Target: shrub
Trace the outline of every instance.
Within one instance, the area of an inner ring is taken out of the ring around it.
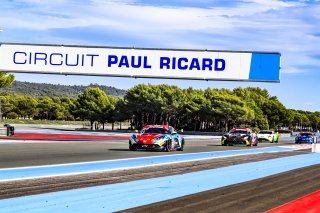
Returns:
[[[17,119],[18,117],[17,113],[13,112],[9,112],[7,115],[7,118],[10,119]]]

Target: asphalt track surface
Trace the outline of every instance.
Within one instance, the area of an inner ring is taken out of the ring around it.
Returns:
[[[218,158],[207,160],[194,161],[169,165],[153,166],[144,168],[130,169],[123,169],[115,171],[99,172],[95,172],[87,174],[82,174],[63,176],[52,177],[36,178],[26,180],[12,181],[7,181],[0,184],[0,199],[8,198],[27,195],[57,191],[101,185],[120,183],[135,180],[140,180],[186,173],[235,165],[254,161],[258,161],[302,154],[308,153],[304,151],[292,151],[288,152],[269,153],[245,155],[244,156],[228,157]]]
[[[198,212],[242,212],[246,213],[255,212],[264,212],[316,191],[320,189],[320,165],[316,165],[279,174],[247,182],[220,188],[179,198],[152,204],[123,211],[124,212]]]
[[[235,209],[238,212],[260,212],[266,210],[268,210],[274,206],[284,204],[280,202],[290,201],[295,198],[303,196],[318,189],[319,185],[319,165],[315,163],[316,167],[311,166],[305,170],[300,169],[290,170],[282,176],[268,176],[265,178],[273,178],[267,182],[264,178],[260,178],[258,182],[252,181],[247,182],[248,185],[240,185],[240,187],[231,189],[231,195],[226,191],[219,191],[220,190],[228,189],[229,185],[225,188],[221,187],[214,190],[207,191],[193,195],[188,196],[191,200],[179,204],[179,200],[182,197],[172,200],[166,200],[163,204],[159,203],[156,207],[145,206],[139,207],[145,210],[133,209],[133,211],[144,212],[151,212],[155,209],[155,212],[166,212],[171,211],[176,212],[180,211],[199,212],[234,212]],[[18,199],[16,198],[10,202],[10,200],[0,200],[1,205],[3,204],[5,208],[9,206],[10,209],[15,208],[11,206],[15,204],[22,212],[27,212],[36,207],[32,204],[30,207],[30,203],[37,203],[38,207],[34,210],[40,210],[42,205],[46,206],[50,211],[59,209],[59,212],[71,212],[75,211],[75,208],[79,210],[77,202],[81,202],[82,206],[86,208],[86,212],[94,206],[95,212],[101,211],[104,205],[108,205],[108,200],[112,203],[116,202],[118,207],[114,208],[119,208],[119,201],[121,207],[126,206],[128,200],[128,196],[122,195],[117,195],[118,191],[114,192],[109,189],[118,188],[115,184],[111,184],[103,183],[101,195],[94,192],[96,198],[100,198],[100,202],[95,201],[92,196],[92,187],[81,188],[79,192],[72,190],[67,190],[63,196],[61,192],[53,196],[59,196],[54,198],[49,194],[45,194],[34,197],[35,196],[24,197],[27,199]],[[245,160],[253,161],[258,164],[261,162],[266,166],[263,167],[268,168],[269,166],[264,163],[265,159],[271,157],[273,161],[277,162],[280,159],[279,163],[284,160],[280,160],[286,158],[298,157],[303,160],[305,152],[299,151],[296,156],[284,157],[286,155],[295,154],[291,152],[279,153],[280,158],[277,156],[279,155],[267,156],[260,159],[264,161],[256,161],[263,155],[260,154],[251,158],[248,156],[241,156],[249,159],[240,159],[237,157],[231,159],[235,160],[239,160],[241,164],[238,164],[234,162],[230,162],[230,158],[220,159],[220,168],[214,169],[217,170],[221,169],[226,171],[226,162],[233,164],[229,168],[245,165],[247,164]],[[136,178],[142,177],[142,184],[146,179],[153,181],[150,176],[146,176],[147,170],[142,171],[135,171],[132,177],[124,171],[123,180],[121,180],[128,184],[122,184],[122,190],[125,194],[125,191],[129,190],[128,194],[132,194],[132,190],[130,186],[137,182]],[[154,172],[157,172],[156,176],[159,180],[159,174],[167,175],[171,175],[170,171],[178,172],[179,167],[163,167],[163,169],[158,167]],[[146,198],[142,191],[135,189],[136,193],[135,198],[143,199]],[[39,186],[41,182],[37,181],[34,186],[30,186],[29,191]],[[196,187],[197,178],[195,176],[192,180],[192,187]],[[206,169],[200,171],[200,173],[204,173],[202,171],[209,171],[207,165],[202,165],[202,169]],[[212,197],[207,194],[209,192],[214,192],[218,189],[218,193]],[[161,190],[161,188],[166,191],[168,187],[159,187],[159,185],[154,189]],[[72,188],[75,183],[82,183],[78,180],[76,180],[70,184]],[[112,193],[116,198],[112,200],[113,196],[109,196],[105,197],[105,193],[109,194]],[[61,178],[60,181],[56,181],[57,185],[63,182],[67,182]],[[195,173],[190,171],[179,171],[182,172],[188,172],[184,175]],[[211,205],[214,197],[216,201],[215,205]],[[44,184],[44,188],[49,187],[50,189],[50,184]],[[119,181],[119,177],[117,174],[114,180]],[[125,203],[121,202],[121,198],[126,199]],[[182,168],[188,169],[189,166],[184,165]],[[61,200],[55,204],[54,199]],[[194,168],[201,167],[201,165],[195,165]],[[251,173],[257,170],[256,168],[251,170]],[[134,178],[135,182],[127,182],[133,179]],[[106,179],[110,178],[110,175],[106,175]],[[22,188],[18,187],[16,188],[21,191]],[[96,182],[93,178],[93,183],[96,184]],[[212,182],[218,181],[213,179],[212,178]],[[88,199],[86,195],[87,193],[90,199]],[[53,179],[48,182],[52,183]],[[224,206],[219,205],[217,204],[224,204]],[[109,209],[114,207],[108,206]],[[210,162],[215,164],[218,162]],[[275,167],[274,163],[271,167]],[[168,185],[168,181],[164,182]],[[174,205],[166,205],[169,203]],[[20,205],[28,205],[25,207]],[[59,191],[64,189],[59,188]],[[246,190],[246,193],[241,193]],[[92,202],[96,203],[93,206]],[[141,185],[137,187],[140,189]],[[313,153],[313,157],[316,157]],[[259,164],[257,168],[260,168]],[[102,177],[100,175],[96,177]],[[74,178],[70,178],[71,181]],[[235,186],[234,184],[229,186]],[[205,196],[202,196],[204,192]],[[191,198],[190,196],[196,196]],[[198,199],[197,196],[201,196]],[[59,203],[62,201],[63,199],[63,203]],[[43,207],[41,211],[44,211]],[[191,203],[195,206],[190,205]],[[65,201],[66,199],[70,201]],[[151,170],[150,174],[152,174]]]
[[[93,161],[108,160],[153,156],[170,155],[180,154],[183,152],[173,152],[149,151],[139,151],[133,152],[128,149],[128,140],[123,140],[121,141],[93,141],[69,142],[65,141],[51,142],[42,142],[36,141],[31,143],[11,142],[0,142],[0,168],[6,168],[45,165],[83,162]],[[191,141],[186,141],[186,145],[183,153],[189,153],[233,150],[246,149],[250,148],[255,150],[255,147],[237,146],[221,146],[218,140],[213,141],[211,140],[193,140]],[[258,147],[264,147],[275,146],[278,144],[260,143]]]
[[[316,191],[320,189],[320,164],[298,169],[243,183],[233,185],[174,199],[126,210],[124,212],[247,212],[263,212]],[[188,162],[181,165],[160,166],[109,172],[104,172],[49,178],[42,178],[25,181],[16,181],[0,183],[0,199],[64,190],[117,183],[156,177],[187,173],[189,172],[222,167],[255,161],[259,161],[293,155],[298,155],[311,152],[309,150],[302,150],[298,151],[258,154],[228,158],[223,158],[193,162]],[[182,152],[161,152],[139,151],[134,152],[128,151],[128,145],[127,140],[107,141],[83,141],[79,142],[69,141],[54,141],[42,143],[41,141],[31,142],[6,142],[0,141],[0,168],[7,168],[83,162],[152,156],[171,155],[179,154]],[[234,150],[248,148],[242,146],[224,147],[220,145],[218,140],[192,140],[187,142],[184,153],[190,153],[214,151]],[[258,147],[265,147],[283,145],[293,145],[292,141],[280,141],[279,144],[260,143]]]

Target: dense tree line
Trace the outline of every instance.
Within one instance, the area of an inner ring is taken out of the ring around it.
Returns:
[[[44,96],[45,97],[36,97],[28,95],[23,95],[4,93],[0,93],[1,111],[1,119],[28,119],[51,120],[75,120],[73,112],[76,108],[77,98],[66,98],[52,97],[52,98]]]
[[[133,128],[139,129],[147,124],[169,124],[182,129],[194,131],[226,131],[233,127],[250,127],[256,129],[275,129],[281,127],[286,127],[292,129],[311,128],[314,130],[318,130],[320,122],[320,112],[311,112],[298,110],[288,109],[274,96],[271,96],[266,89],[254,88],[237,88],[233,90],[225,89],[211,89],[201,90],[190,88],[186,89],[182,89],[176,86],[162,85],[148,85],[140,84],[128,90],[123,98],[107,95],[104,91],[97,87],[88,87],[77,98],[59,97],[51,97],[45,96],[41,97],[4,93],[0,94],[2,118],[40,119],[51,120],[89,120],[92,127],[95,122],[99,122],[103,127],[107,123],[111,123],[128,120]]]
[[[118,97],[125,96],[126,90],[118,89],[114,87],[92,84],[88,86],[76,85],[60,85],[41,83],[22,82],[18,81],[14,81],[11,85],[6,85],[6,87],[0,88],[0,92],[8,92],[14,94],[30,95],[39,97],[43,96],[54,97],[70,97],[77,98],[79,94],[83,93],[87,87],[98,87],[102,90],[109,95],[114,96],[120,96]],[[0,85],[1,87],[1,80]]]
[[[263,90],[259,88],[237,88],[233,90],[223,89],[214,89],[198,90],[190,88],[186,89],[182,89],[175,86],[161,85],[157,86],[151,85],[138,85],[128,91],[124,98],[125,105],[128,106],[127,110],[128,114],[132,116],[132,123],[139,128],[148,123],[168,123],[178,128],[196,131],[226,131],[233,127],[250,127],[258,129],[263,129],[276,128],[280,126],[294,127],[294,123],[293,114],[299,117],[301,113],[304,114],[315,114],[308,112],[300,112],[293,110],[287,110],[279,101],[276,97],[270,96],[267,90]],[[304,126],[314,124],[306,119]]]

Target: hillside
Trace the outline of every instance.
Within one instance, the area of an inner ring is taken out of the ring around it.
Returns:
[[[76,97],[85,90],[86,87],[98,87],[104,91],[105,91],[107,95],[116,96],[124,96],[126,92],[126,90],[118,89],[114,87],[105,86],[94,84],[88,85],[90,86],[75,85],[71,86],[67,85],[58,85],[42,83],[35,83],[15,81],[11,86],[4,88],[0,88],[0,92],[16,93],[37,96],[47,96],[51,97],[55,96],[60,97]]]

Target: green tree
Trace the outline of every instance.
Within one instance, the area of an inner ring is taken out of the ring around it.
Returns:
[[[156,115],[156,114],[161,112],[162,100],[162,95],[159,86],[148,85],[140,84],[128,90],[124,98],[125,101],[128,105],[127,110],[132,116],[133,123],[135,127],[139,129],[143,127],[146,123],[150,123],[150,122],[155,119],[151,117]]]
[[[241,100],[245,101],[247,108],[251,110],[251,119],[248,119],[248,125],[257,129],[269,129],[269,122],[266,115],[263,110],[263,107],[265,103],[269,100],[270,96],[267,90],[256,87],[252,87],[244,88],[239,87],[233,90],[233,91],[235,95],[241,98]]]
[[[14,101],[15,107],[14,111],[19,115],[19,117],[25,118],[28,117],[29,119],[36,115],[37,111],[37,107],[38,103],[37,99],[31,96],[20,95],[16,95],[15,102]]]
[[[0,119],[2,119],[2,117],[6,118],[8,114],[9,113],[13,110],[15,105],[14,103],[14,99],[11,98],[12,95],[8,94],[4,94],[4,96],[1,95],[0,97],[1,107],[1,115]]]
[[[118,121],[120,122],[120,129],[121,127],[121,122],[126,121],[126,120],[130,120],[131,121],[130,124],[132,128],[132,116],[129,109],[130,107],[126,101],[122,99],[117,99],[117,100],[114,113],[113,116],[113,120]]]
[[[12,84],[15,78],[16,77],[12,74],[6,75],[8,74],[4,72],[0,72],[0,88],[5,87],[6,87]]]
[[[232,91],[225,89],[218,90],[214,89],[207,89],[205,93],[207,98],[210,100],[210,114],[214,116],[213,122],[216,123],[218,122],[220,131],[222,130],[227,131],[231,128],[235,126],[247,126],[248,121],[253,119],[251,118],[255,117],[253,112],[240,97],[236,96]],[[221,126],[222,122],[224,125],[223,127]]]
[[[93,125],[95,121],[101,121],[101,117],[103,117],[108,104],[109,104],[109,100],[105,92],[98,88],[91,88],[89,87],[85,89],[84,93],[83,93],[79,95],[77,100],[79,109],[77,111],[78,116],[82,119],[86,119],[90,121],[91,129],[93,129]]]
[[[103,125],[103,129],[105,128],[105,124],[108,123],[112,123],[112,130],[114,130],[114,122],[117,121],[116,118],[116,108],[118,100],[118,98],[115,98],[111,96],[107,96],[106,102],[101,115],[100,116],[98,120]]]
[[[49,97],[45,97],[47,96],[39,98],[39,99],[37,107],[38,112],[36,116],[35,117],[36,119],[47,120],[51,120],[54,116],[56,103],[55,105],[54,101]]]
[[[60,98],[62,109],[62,115],[61,119],[64,120],[72,121],[75,120],[75,115],[74,111],[76,110],[76,105],[77,99],[75,98],[64,97]]]
[[[207,120],[208,109],[209,105],[209,101],[205,98],[204,93],[202,90],[195,90],[191,88],[188,88],[188,89],[184,91],[186,96],[185,100],[181,104],[182,108],[179,113],[179,117],[181,118],[183,122],[181,122],[181,127],[187,130],[191,130],[195,131],[199,130],[203,127],[203,123]]]
[[[183,108],[184,103],[189,99],[185,98],[187,97],[187,93],[183,90],[175,86],[164,85],[159,85],[160,93],[160,97],[157,98],[158,102],[158,107],[154,108],[154,118],[153,123],[168,124],[170,124],[178,128],[181,125],[180,118],[182,114]]]
[[[275,130],[278,126],[282,126],[283,125],[286,118],[286,109],[282,103],[276,98],[278,97],[271,97],[268,101],[263,104],[262,109],[267,117],[270,128],[274,128]]]
[[[14,112],[10,112],[7,114],[7,118],[10,119],[17,119],[18,117],[18,115]]]

